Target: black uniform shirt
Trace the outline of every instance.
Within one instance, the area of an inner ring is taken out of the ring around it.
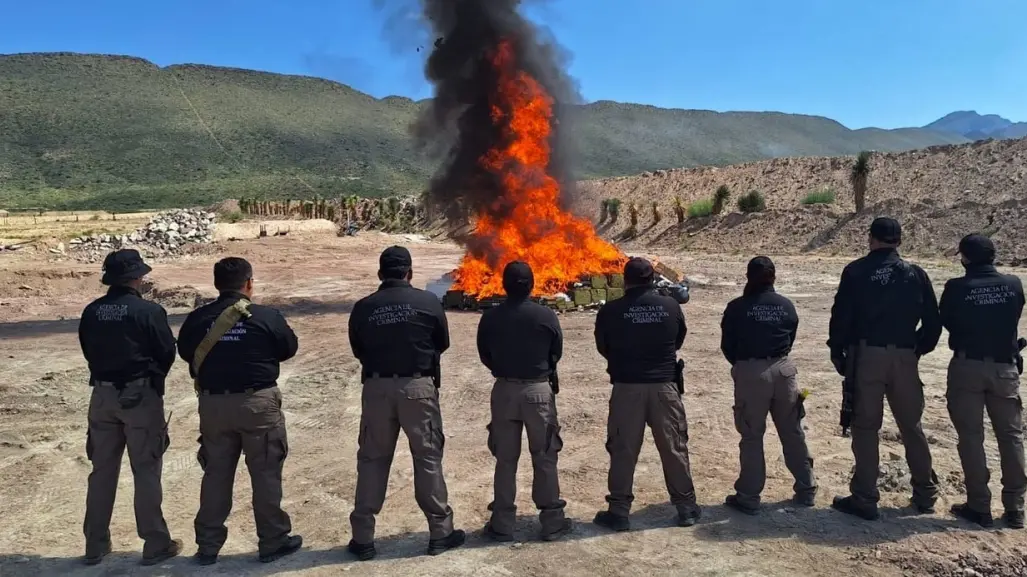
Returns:
[[[430,375],[437,356],[447,350],[450,344],[447,319],[438,298],[432,293],[412,287],[408,281],[387,279],[383,282],[377,291],[357,302],[349,319],[349,337],[354,356],[361,362],[365,377],[371,374],[409,376],[416,374]]]
[[[264,388],[276,385],[280,372],[280,363],[294,357],[298,349],[298,339],[280,312],[273,308],[252,303],[249,308],[252,317],[240,319],[210,350],[201,366],[197,380],[201,389],[214,393],[239,392],[255,387]],[[225,292],[214,302],[199,308],[189,314],[180,329],[178,347],[181,358],[190,364],[190,376],[197,378],[191,366],[196,350],[222,311],[245,297],[241,293]]]
[[[492,373],[493,377],[529,380],[546,378],[553,372],[549,361],[558,362],[562,355],[562,331],[556,315],[551,309],[531,301],[520,299],[508,300],[497,307],[485,311],[479,323],[477,335],[477,347],[481,361]]]
[[[143,299],[137,290],[127,287],[111,287],[106,295],[90,303],[83,311],[78,330],[80,344],[92,378],[101,381],[123,383],[146,377],[165,377],[173,364],[175,357],[175,339],[168,322],[166,311],[159,304]]]
[[[1021,280],[1017,276],[1000,274],[993,265],[972,265],[967,268],[965,277],[951,279],[946,284],[942,294],[940,306],[942,322],[949,333],[949,347],[954,351],[961,351],[974,358],[990,357],[1001,362],[1013,362],[1018,351],[1016,344],[1019,321],[1025,301]]]
[[[661,296],[647,286],[628,289],[623,297],[609,302],[601,308],[596,319],[595,338],[598,351],[608,362],[607,371],[613,383],[671,383],[675,378],[676,352],[683,344],[687,331],[684,315],[679,304],[671,297]]]
[[[935,292],[925,271],[917,265],[904,262],[894,248],[882,248],[850,263],[843,271],[831,313],[828,344],[834,356],[865,339],[870,346],[895,346],[914,349],[918,355],[925,355],[934,350],[940,338],[942,327]]]
[[[758,292],[736,298],[727,305],[721,323],[722,334],[721,349],[725,357],[732,365],[739,361],[751,359],[778,358],[787,355],[790,351],[795,339],[799,320],[794,305],[789,299],[775,292],[772,286]]]

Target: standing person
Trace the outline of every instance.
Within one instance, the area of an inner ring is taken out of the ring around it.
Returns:
[[[96,566],[111,550],[110,527],[123,454],[127,448],[135,488],[134,505],[138,536],[144,540],[142,565],[154,565],[180,554],[181,541],[172,539],[162,512],[162,459],[170,443],[164,412],[165,379],[175,359],[175,339],[169,326],[166,311],[158,304],[142,299],[140,292],[141,280],[153,270],[134,249],[123,249],[108,254],[104,261],[102,283],[110,287],[106,295],[90,303],[83,311],[78,329],[81,348],[89,367],[92,391],[88,414],[86,453],[93,466],[88,481],[85,518],[83,526],[86,544],[84,563]]]
[[[534,474],[532,492],[533,501],[540,512],[541,538],[546,541],[557,540],[571,531],[571,522],[564,514],[566,502],[560,498],[557,464],[558,454],[562,447],[556,404],[558,390],[557,365],[562,356],[562,331],[556,315],[551,309],[528,300],[534,285],[533,272],[525,262],[511,262],[503,270],[503,285],[507,298],[502,304],[485,312],[478,325],[477,346],[480,359],[496,379],[491,395],[491,421],[488,427],[488,448],[497,460],[494,483],[494,499],[489,508],[492,514],[484,533],[495,541],[506,542],[513,540],[516,509],[516,477],[521,448],[522,430],[526,429]]]
[[[736,427],[740,435],[740,473],[735,486],[736,493],[726,498],[725,504],[746,514],[755,515],[759,512],[760,496],[766,482],[766,468],[763,442],[768,413],[772,418],[781,442],[785,463],[795,480],[793,502],[802,506],[814,506],[817,487],[802,425],[804,410],[796,379],[797,369],[788,355],[794,343],[799,320],[793,302],[775,291],[776,269],[769,257],[761,256],[750,260],[747,269],[747,282],[742,296],[731,301],[726,307],[722,320],[721,351],[732,366],[731,373],[734,384],[734,415]]]
[[[1002,474],[1004,518],[1009,528],[1024,528],[1024,495],[1027,488],[1023,442],[1023,428],[1019,386],[1020,349],[1017,342],[1017,328],[1025,302],[1022,282],[1017,276],[1000,274],[994,266],[995,248],[991,240],[983,235],[971,234],[960,240],[959,251],[966,275],[947,281],[940,303],[941,320],[949,333],[949,346],[954,354],[948,368],[947,391],[948,410],[958,435],[958,449],[965,479],[967,502],[951,507],[955,515],[985,527],[992,526],[991,495],[988,485],[990,475],[985,454],[983,413],[987,409],[998,445]]]
[[[465,544],[465,531],[453,528],[453,512],[448,503],[448,493],[442,466],[445,439],[439,401],[440,357],[450,346],[447,319],[438,298],[429,292],[411,287],[412,260],[408,249],[394,245],[380,255],[379,278],[382,282],[378,290],[355,304],[349,320],[349,338],[354,355],[362,365],[362,409],[358,441],[357,476],[354,509],[350,516],[352,536],[347,549],[361,560],[371,560],[376,554],[374,543],[375,518],[384,505],[389,474],[400,430],[407,436],[413,461],[415,499],[426,517],[430,534],[427,554],[436,555]]]
[[[850,362],[855,372],[855,401],[851,432],[855,471],[850,483],[851,496],[835,498],[832,507],[842,512],[870,520],[878,519],[879,433],[883,423],[884,398],[888,400],[905,448],[913,490],[911,504],[918,513],[933,513],[938,493],[938,482],[928,444],[921,423],[925,399],[918,369],[919,358],[933,351],[939,340],[942,329],[936,297],[930,279],[923,269],[900,258],[897,249],[901,242],[901,225],[892,218],[881,217],[874,220],[869,231],[869,254],[848,264],[843,271],[831,313],[828,344],[832,362],[841,376]]]
[[[297,337],[280,312],[272,308],[251,303],[254,289],[252,265],[242,258],[228,257],[214,264],[214,285],[220,294],[217,300],[190,313],[180,328],[178,353],[189,365],[199,398],[200,436],[197,457],[203,471],[199,510],[194,521],[198,550],[194,559],[201,565],[214,565],[227,537],[226,521],[232,508],[234,479],[240,455],[244,453],[253,493],[253,511],[258,539],[259,561],[267,563],[295,552],[302,547],[302,536],[291,534],[291,518],[281,507],[283,466],[289,451],[281,393],[277,385],[281,363],[295,356],[298,349]]]
[[[682,402],[683,384],[680,365],[676,360],[676,352],[683,344],[687,330],[682,308],[673,298],[656,294],[653,285],[655,273],[650,262],[642,258],[631,258],[624,267],[625,296],[604,305],[598,313],[595,328],[595,340],[598,351],[608,362],[607,370],[613,386],[609,406],[607,449],[610,455],[608,510],[599,512],[594,519],[595,524],[617,531],[630,529],[629,514],[633,498],[633,478],[647,423],[651,431],[662,462],[665,480],[672,504],[677,508],[677,525],[686,527],[694,525],[702,513],[697,503],[691,474],[687,447],[688,435],[686,413]]]

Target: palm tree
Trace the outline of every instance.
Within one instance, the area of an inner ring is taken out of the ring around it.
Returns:
[[[850,180],[853,190],[853,194],[856,212],[862,212],[865,207],[868,179],[871,170],[870,165],[871,152],[862,150],[859,154],[855,163],[852,168],[850,176]]]

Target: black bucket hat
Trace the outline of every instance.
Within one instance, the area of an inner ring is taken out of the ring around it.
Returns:
[[[144,262],[139,252],[134,249],[122,249],[108,254],[103,263],[103,269],[102,283],[109,286],[121,284],[144,277],[152,271],[151,267]]]

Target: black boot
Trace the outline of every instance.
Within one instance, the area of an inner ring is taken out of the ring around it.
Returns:
[[[870,521],[879,519],[879,512],[876,505],[863,505],[856,502],[852,496],[847,497],[836,497],[831,505],[835,510]]]
[[[145,566],[150,566],[155,565],[172,558],[178,556],[181,551],[182,545],[182,541],[173,539],[169,543],[164,549],[153,554],[149,555],[144,555],[141,562]]]
[[[302,547],[303,541],[302,536],[298,535],[292,535],[287,538],[286,542],[277,549],[269,553],[259,555],[260,562],[265,563],[269,563],[277,560],[296,552]]]
[[[988,528],[993,526],[993,518],[990,512],[985,513],[973,510],[966,503],[951,506],[951,513],[960,518],[976,524],[982,527]]]
[[[542,541],[550,542],[558,540],[571,532],[573,528],[573,524],[571,520],[565,518],[560,525],[555,530],[548,532],[542,532],[541,537]]]
[[[102,562],[105,557],[113,551],[110,543],[107,543],[106,547],[100,551],[95,553],[91,553],[87,552],[83,559],[83,564],[91,566],[96,565]]]
[[[758,515],[760,510],[758,506],[753,507],[739,500],[737,495],[729,495],[725,500],[725,505],[735,510],[750,516]]]
[[[694,505],[678,509],[678,519],[677,517],[678,527],[690,527],[698,523],[700,515],[702,517],[702,509],[700,509],[698,505]]]
[[[487,522],[483,529],[483,535],[496,542],[504,543],[507,542],[511,542],[515,539],[512,534],[500,533],[493,528],[490,522]]]
[[[1016,529],[1024,529],[1024,511],[1006,511],[1003,516],[1006,524],[1009,528]]]
[[[197,550],[193,557],[195,563],[201,566],[210,566],[216,564],[218,559],[218,553],[204,553]]]
[[[361,544],[351,539],[347,546],[348,552],[357,557],[358,561],[367,561],[373,559],[377,553],[373,542],[366,544]]]
[[[427,551],[427,555],[438,555],[452,549],[462,546],[466,540],[466,536],[464,531],[458,529],[451,532],[448,536],[438,539],[430,540]]]
[[[609,511],[600,511],[594,518],[593,523],[611,530],[619,532],[628,531],[630,528],[630,522],[628,517],[615,514]]]

